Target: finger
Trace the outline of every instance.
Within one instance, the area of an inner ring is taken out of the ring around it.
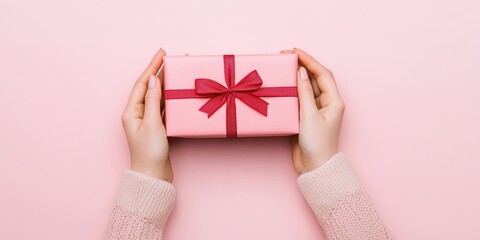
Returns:
[[[294,136],[290,136],[291,150],[292,163],[295,171],[298,173],[301,172],[301,171],[304,167],[301,160],[302,159],[299,145],[298,136],[299,135],[292,135]]]
[[[147,91],[145,95],[145,105],[144,116],[143,121],[152,124],[162,123],[160,104],[161,95],[161,85],[159,79],[154,75],[150,75],[148,83],[148,87]]]
[[[321,95],[319,94],[321,93],[317,83],[316,84],[315,77],[311,76],[310,77],[310,79],[312,86],[315,98]],[[292,50],[281,50],[280,54],[293,54],[296,53]],[[308,74],[310,75],[310,73]]]
[[[141,77],[147,81],[148,81],[150,75],[156,75],[158,72],[163,62],[163,57],[166,56],[166,51],[161,48],[156,54],[151,61],[147,67],[142,74]]]
[[[295,53],[291,50],[282,50],[281,49],[280,54],[292,54]]]
[[[321,91],[316,80],[315,76],[312,75],[314,74],[309,73],[308,76],[309,74],[310,81],[312,85],[313,90],[315,98],[319,97],[321,93]]]
[[[159,71],[157,75],[158,80],[159,78],[160,84],[160,89],[163,89],[164,79],[164,68],[162,67]],[[165,100],[162,95],[160,102],[161,102],[160,110],[163,112],[165,104]]]
[[[145,98],[145,94],[147,90],[147,85],[150,75],[156,75],[163,62],[163,58],[166,54],[164,50],[160,49],[154,57],[150,63],[136,82],[134,86],[130,95],[127,107],[127,111],[129,110],[133,110],[136,104],[143,104]]]
[[[298,90],[300,110],[300,118],[306,114],[309,115],[317,111],[318,109],[316,105],[313,90],[306,69],[302,66],[298,72]]]
[[[329,70],[322,65],[311,56],[304,51],[300,49],[294,48],[293,52],[298,54],[300,64],[304,66],[309,72],[313,73],[317,82],[319,88],[321,92],[325,92],[334,95],[339,95],[333,75],[330,70]]]

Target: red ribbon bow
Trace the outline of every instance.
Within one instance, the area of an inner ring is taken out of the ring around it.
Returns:
[[[207,95],[212,98],[202,106],[199,110],[208,114],[208,118],[219,109],[224,104],[233,104],[233,109],[235,103],[234,99],[237,98],[263,115],[267,116],[268,104],[270,104],[257,96],[250,93],[260,88],[263,82],[256,70],[254,70],[248,74],[238,83],[232,86],[232,82],[227,80],[227,87],[224,86],[213,80],[200,78],[195,80],[195,93],[202,95]],[[230,75],[226,71],[225,75]]]
[[[269,103],[259,97],[297,97],[297,92],[296,87],[267,87],[261,88],[263,81],[256,70],[252,71],[235,84],[235,62],[234,55],[224,55],[224,70],[226,87],[215,81],[210,79],[200,78],[195,79],[195,89],[182,89],[164,90],[164,96],[166,100],[171,99],[200,98],[210,98],[199,110],[206,113],[209,117],[217,111],[222,106],[226,103],[226,132],[228,138],[237,137],[237,130],[236,111],[235,98],[239,99],[247,105],[263,115],[267,116]]]

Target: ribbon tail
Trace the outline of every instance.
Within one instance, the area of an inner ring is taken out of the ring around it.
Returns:
[[[235,94],[238,99],[239,99],[247,105],[263,115],[266,116],[268,115],[268,107],[269,103],[262,99],[249,93],[243,92],[236,92]]]
[[[208,114],[208,119],[213,114],[227,101],[227,97],[226,94],[224,94],[217,96],[213,97],[204,104],[199,110],[200,111]]]
[[[227,138],[236,138],[237,136],[237,120],[236,113],[235,96],[232,94],[228,94],[227,98],[226,107],[226,134]]]

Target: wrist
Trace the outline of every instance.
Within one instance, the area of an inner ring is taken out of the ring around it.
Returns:
[[[172,182],[173,178],[173,173],[171,169],[171,167],[169,163],[163,164],[150,164],[140,163],[133,161],[132,160],[131,169],[134,171],[156,179],[163,180],[168,182]]]
[[[319,154],[314,155],[316,156],[307,157],[302,170],[299,174],[303,174],[314,170],[320,167],[330,160],[332,157],[338,153],[338,151],[330,151],[329,153]]]

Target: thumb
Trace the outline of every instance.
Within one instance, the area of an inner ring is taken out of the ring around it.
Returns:
[[[300,110],[300,116],[313,113],[318,110],[317,106],[316,105],[312,85],[306,70],[304,67],[301,67],[298,72],[298,90]]]
[[[161,91],[161,85],[158,78],[154,75],[150,75],[148,83],[148,88],[145,97],[144,120],[145,121],[151,123],[155,123],[162,122],[161,115],[160,107]]]

